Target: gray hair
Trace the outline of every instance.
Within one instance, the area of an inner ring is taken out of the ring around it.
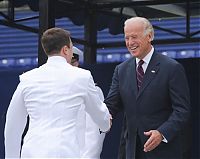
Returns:
[[[138,21],[139,21],[143,23],[144,25],[144,35],[146,35],[150,33],[152,34],[152,41],[154,38],[154,30],[152,25],[149,20],[143,17],[135,17],[128,19],[124,22],[124,26],[125,26],[129,23],[135,21],[133,22]]]

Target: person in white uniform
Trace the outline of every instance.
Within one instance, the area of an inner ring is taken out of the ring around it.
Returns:
[[[7,111],[5,129],[5,158],[81,158],[80,147],[76,134],[77,116],[81,105],[85,105],[85,110],[102,131],[108,131],[111,125],[110,120],[111,117],[106,106],[99,97],[91,73],[87,70],[75,67],[70,64],[72,56],[72,43],[70,37],[70,33],[60,28],[51,28],[44,32],[41,40],[43,48],[48,56],[47,63],[39,67],[25,73],[20,76],[20,82],[12,98]],[[21,149],[21,137],[27,121],[27,114],[30,118],[29,127]]]
[[[90,116],[84,109],[85,106],[83,105],[79,112],[78,118],[78,122],[77,129],[78,137],[81,147],[81,157],[85,159],[100,159],[100,155],[102,151],[103,143],[105,137],[105,133],[100,133],[98,125],[94,122]],[[74,66],[79,67],[80,63],[80,60],[82,63],[83,59],[83,52],[79,49],[78,48],[73,46],[73,55],[71,63]],[[96,86],[99,96],[102,101],[104,101],[104,96],[102,91],[100,87]]]

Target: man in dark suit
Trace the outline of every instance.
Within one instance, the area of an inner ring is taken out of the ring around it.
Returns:
[[[182,143],[181,134],[184,130],[183,128],[188,121],[190,116],[190,107],[189,90],[184,70],[182,66],[176,61],[156,52],[151,43],[154,37],[154,31],[152,25],[146,18],[139,17],[136,17],[126,20],[124,27],[125,38],[126,46],[133,57],[122,63],[116,67],[113,75],[111,88],[105,101],[114,119],[117,113],[123,110],[126,116],[127,129],[126,142],[126,159],[179,159],[183,158],[183,153],[181,147]]]

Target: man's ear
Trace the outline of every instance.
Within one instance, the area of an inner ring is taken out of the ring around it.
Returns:
[[[153,37],[152,33],[149,33],[148,36],[149,40],[147,41],[152,42],[153,41]]]
[[[68,54],[68,50],[69,48],[65,45],[64,47],[63,45],[62,51],[64,55],[67,55]]]

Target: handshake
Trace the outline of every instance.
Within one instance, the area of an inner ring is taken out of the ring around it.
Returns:
[[[108,130],[106,131],[102,131],[99,129],[100,134],[104,133],[108,133],[110,131],[112,124],[112,118],[113,120],[111,113],[110,115],[110,126]]]

